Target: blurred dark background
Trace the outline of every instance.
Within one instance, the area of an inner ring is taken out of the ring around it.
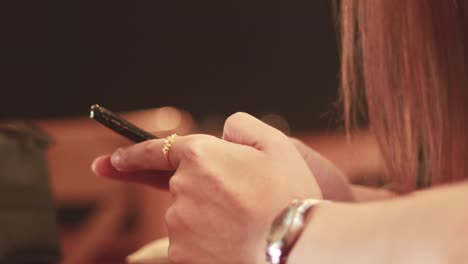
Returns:
[[[338,76],[338,54],[330,1],[325,0],[255,1],[204,0],[190,1],[144,1],[16,0],[0,2],[1,47],[0,52],[0,83],[1,91],[0,118],[41,118],[86,115],[91,104],[99,103],[117,111],[172,105],[190,111],[196,119],[202,119],[207,115],[214,114],[226,116],[237,111],[246,111],[256,115],[275,113],[285,116],[294,131],[324,129],[336,126],[337,112],[333,104],[337,99]]]

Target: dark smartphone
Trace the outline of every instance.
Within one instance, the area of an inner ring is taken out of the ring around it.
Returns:
[[[105,108],[96,104],[91,106],[90,113],[90,118],[94,119],[103,125],[109,128],[115,132],[137,143],[142,142],[147,140],[156,139],[157,137],[150,133],[138,127],[131,123],[114,113]]]

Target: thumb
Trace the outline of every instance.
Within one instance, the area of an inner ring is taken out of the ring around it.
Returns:
[[[250,146],[259,150],[268,152],[272,149],[276,149],[280,146],[290,144],[287,136],[277,129],[270,126],[256,118],[246,113],[239,112],[228,117],[225,122],[223,132],[223,139],[230,142]]]

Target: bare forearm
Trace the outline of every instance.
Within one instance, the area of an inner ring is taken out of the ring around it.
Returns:
[[[318,207],[312,216],[304,233],[299,240],[291,254],[289,263],[293,264],[306,263],[453,263],[468,263],[468,252],[466,248],[468,241],[468,211],[465,207],[468,202],[468,184],[464,183],[428,191],[420,192],[399,198],[391,199],[377,202],[353,204],[335,203]]]

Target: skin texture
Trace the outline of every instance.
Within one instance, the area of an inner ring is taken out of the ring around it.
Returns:
[[[163,188],[168,178],[168,186],[173,198],[173,203],[166,213],[166,220],[170,241],[169,258],[174,263],[261,263],[264,259],[265,240],[272,220],[282,209],[294,199],[323,197],[315,178],[301,154],[291,140],[279,131],[244,113],[239,113],[229,117],[226,121],[222,139],[204,135],[179,136],[171,147],[167,161],[162,152],[164,140],[151,140],[118,150],[111,155],[97,158],[93,164],[93,171],[98,175],[121,180],[141,182]]]
[[[172,263],[264,263],[265,240],[271,222],[275,215],[293,199],[326,197],[338,200],[350,200],[360,192],[349,186],[340,173],[332,164],[313,151],[247,114],[240,113],[232,116],[226,121],[223,139],[202,135],[178,137],[171,148],[168,161],[162,153],[163,140],[153,140],[116,150],[112,155],[99,157],[93,162],[93,171],[101,176],[119,180],[140,182],[161,188],[168,187],[174,198],[173,203],[166,213],[166,220],[170,240],[169,257]],[[391,199],[362,203],[347,203],[337,202],[317,206],[307,220],[306,228],[289,256],[288,264],[317,263],[466,263],[468,259],[466,248],[468,241],[468,214],[459,208],[468,203],[468,183],[458,183]],[[380,198],[389,197],[389,193],[379,194]]]
[[[290,255],[288,264],[315,263],[333,264],[344,263],[355,264],[377,263],[381,264],[392,263],[407,264],[420,263],[439,264],[468,262],[468,253],[466,249],[468,242],[468,213],[463,208],[468,202],[468,183],[458,183],[424,191],[414,192],[413,194],[375,202],[361,203],[335,203],[318,206],[313,214],[309,217],[307,227]]]

